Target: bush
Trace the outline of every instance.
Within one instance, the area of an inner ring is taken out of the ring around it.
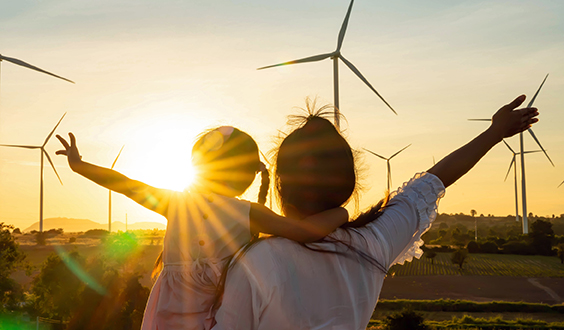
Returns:
[[[469,253],[480,253],[480,246],[477,242],[473,241],[471,241],[467,244],[466,249],[467,249]]]
[[[70,237],[69,239],[69,243],[75,243],[76,241],[76,237]]]
[[[82,235],[84,236],[96,238],[100,238],[105,237],[110,233],[106,230],[102,229],[92,229],[87,231]]]
[[[403,311],[395,313],[386,317],[383,322],[386,329],[391,330],[402,330],[406,329],[415,330],[426,330],[430,328],[424,324],[424,317],[410,309],[404,309]]]
[[[533,247],[532,248],[529,244],[522,242],[509,242],[505,244],[504,243],[502,251],[505,254],[530,255],[533,255],[535,251]]]
[[[15,228],[12,232],[12,234],[22,234],[20,228]]]
[[[36,240],[36,244],[39,245],[46,245],[46,234],[43,232],[36,232],[35,234]]]
[[[463,265],[466,260],[467,256],[467,250],[463,249],[459,249],[452,253],[451,257],[451,261],[455,264],[458,265],[460,270],[462,270]]]
[[[495,254],[499,252],[498,246],[493,242],[486,242],[480,245],[480,252],[483,253],[488,253]]]
[[[434,258],[436,257],[437,253],[435,251],[431,250],[427,251],[424,254],[425,257],[431,260],[431,263],[434,264]]]

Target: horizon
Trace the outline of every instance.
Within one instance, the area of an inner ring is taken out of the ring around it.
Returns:
[[[0,54],[17,58],[74,81],[76,85],[2,61],[0,65],[0,144],[40,144],[65,111],[67,115],[55,133],[65,137],[69,131],[76,134],[78,147],[85,160],[109,168],[121,147],[126,145],[114,169],[132,178],[163,188],[180,189],[188,179],[189,151],[196,136],[206,128],[226,124],[236,126],[253,136],[265,154],[276,145],[278,130],[286,130],[286,115],[300,113],[293,107],[304,107],[304,98],[319,96],[319,104],[333,103],[331,64],[328,60],[256,71],[258,67],[333,51],[349,0],[267,3],[254,0],[240,5],[221,0],[198,3],[163,2],[156,5],[125,0],[116,2],[7,3],[0,17],[0,29],[11,32],[0,36]],[[564,215],[564,187],[556,188],[564,179],[563,91],[564,87],[564,3],[515,1],[436,3],[394,3],[359,1],[354,3],[342,51],[398,113],[398,117],[344,65],[340,65],[340,102],[344,133],[354,149],[367,148],[386,157],[408,144],[414,144],[392,160],[393,188],[424,170],[480,133],[488,124],[468,122],[468,118],[490,118],[498,108],[524,93],[529,101],[546,74],[550,74],[534,105],[540,109],[539,123],[532,128],[557,167],[552,167],[543,154],[528,155],[526,159],[528,213]],[[449,188],[439,207],[439,213],[469,212],[472,208],[483,214],[515,214],[512,177],[503,182],[512,154],[500,143],[462,179]],[[53,137],[46,147],[65,185],[61,186],[47,161],[44,168],[45,191],[44,218],[62,217],[107,220],[107,190],[71,172],[64,157],[53,155],[60,145]],[[39,217],[39,155],[33,150],[0,149],[0,221],[35,222]],[[386,162],[365,153],[361,160],[364,190],[360,199],[360,211],[383,197],[386,185]],[[117,194],[113,194],[113,220],[124,222],[126,212],[130,221],[166,223],[165,219]],[[255,202],[258,179],[243,197]],[[533,140],[525,133],[527,151],[536,147]],[[516,150],[518,137],[506,140]]]

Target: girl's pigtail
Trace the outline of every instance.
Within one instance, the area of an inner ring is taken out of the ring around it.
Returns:
[[[269,172],[264,163],[260,162],[261,179],[261,183],[258,198],[258,203],[264,205],[266,202],[266,200],[269,188],[270,183],[270,179]]]

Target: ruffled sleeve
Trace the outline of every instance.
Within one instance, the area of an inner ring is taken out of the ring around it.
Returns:
[[[445,188],[441,180],[437,176],[424,172],[417,174],[396,191],[391,194],[390,205],[392,205],[396,199],[406,199],[414,206],[417,223],[416,230],[408,243],[403,250],[393,261],[390,266],[394,264],[402,264],[407,261],[411,261],[415,258],[420,258],[424,252],[420,249],[424,243],[421,236],[430,229],[432,223],[436,218],[439,199],[444,196]]]

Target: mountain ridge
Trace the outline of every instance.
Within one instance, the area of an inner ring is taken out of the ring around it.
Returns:
[[[107,229],[108,225],[107,223],[100,223],[87,219],[77,219],[71,218],[59,217],[57,218],[49,218],[44,220],[43,230],[45,231],[53,229],[63,228],[64,232],[84,232],[91,229]],[[137,222],[135,223],[128,223],[127,230],[150,229],[166,230],[166,225],[158,222]],[[125,231],[125,223],[118,221],[112,222],[112,232]],[[39,231],[39,222],[35,222],[21,232],[29,232],[33,230]]]

